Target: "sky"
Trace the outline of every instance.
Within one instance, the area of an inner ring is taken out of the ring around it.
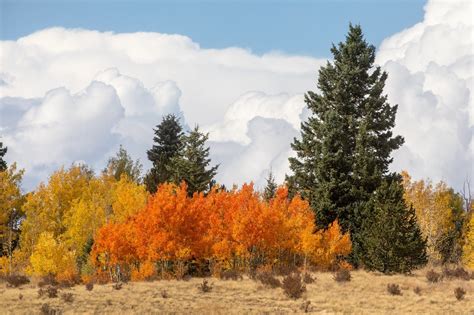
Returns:
[[[186,35],[205,48],[224,48],[232,46],[247,48],[258,54],[274,51],[282,51],[286,53],[329,57],[329,48],[332,43],[343,39],[349,22],[362,24],[366,30],[367,39],[375,45],[379,45],[384,38],[414,24],[422,19],[424,2],[420,0],[370,0],[268,1],[264,0],[218,1],[116,1],[103,0],[91,1],[46,1],[2,0],[2,17],[0,39],[14,40],[31,33],[48,27],[61,26],[67,28],[83,28],[120,33],[127,32],[155,32]]]
[[[407,170],[415,179],[430,178],[436,181],[443,180],[459,191],[465,179],[473,177],[474,149],[474,107],[472,95],[474,67],[473,5],[471,1],[266,1],[176,2],[116,1],[1,1],[0,58],[0,137],[8,147],[7,160],[25,168],[24,189],[30,190],[60,166],[83,161],[100,171],[121,144],[148,169],[146,152],[152,145],[153,129],[167,113],[177,114],[187,129],[197,124],[209,135],[212,162],[220,164],[216,180],[229,186],[252,181],[261,188],[271,169],[279,183],[289,171],[288,157],[295,155],[289,144],[299,135],[300,125],[310,114],[304,104],[303,95],[309,90],[316,91],[317,69],[331,60],[330,45],[344,39],[349,22],[360,23],[367,40],[377,47],[376,64],[389,74],[385,90],[390,104],[399,104],[395,132],[405,137],[405,145],[394,153],[393,171]]]

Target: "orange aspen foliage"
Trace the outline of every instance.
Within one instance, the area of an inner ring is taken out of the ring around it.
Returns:
[[[160,186],[155,194],[149,198],[146,208],[138,213],[134,218],[134,223],[136,231],[137,251],[138,255],[141,260],[161,260],[188,259],[192,257],[201,257],[205,250],[205,246],[203,238],[208,228],[208,222],[206,218],[203,196],[199,194],[195,194],[192,198],[188,198],[185,183],[178,187],[172,184],[164,184]]]
[[[134,281],[140,281],[149,280],[153,279],[156,275],[156,271],[154,262],[149,261],[145,261],[144,263],[140,264],[141,265],[137,268],[132,269],[131,276],[131,280]]]
[[[102,227],[96,235],[92,257],[96,264],[105,267],[117,265],[131,265],[133,279],[144,280],[154,275],[156,262],[173,261],[177,266],[189,260],[203,261],[212,260],[221,265],[231,266],[236,260],[245,261],[258,258],[261,263],[268,264],[284,260],[288,263],[298,257],[307,257],[308,261],[323,268],[329,268],[338,262],[340,257],[348,254],[351,250],[349,234],[343,234],[337,221],[324,231],[316,231],[313,213],[308,203],[297,196],[290,200],[287,188],[281,187],[277,190],[274,198],[265,202],[254,189],[252,184],[243,185],[241,189],[228,192],[215,188],[206,195],[195,193],[192,197],[188,196],[185,185],[162,184],[154,195],[150,196],[145,207],[123,223],[109,223]]]

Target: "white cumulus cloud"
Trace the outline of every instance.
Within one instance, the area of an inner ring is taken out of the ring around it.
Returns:
[[[376,62],[383,66],[389,74],[386,91],[392,104],[399,104],[396,131],[405,137],[405,146],[395,153],[395,163],[393,168],[397,170],[406,169],[416,178],[430,177],[435,180],[445,180],[459,190],[466,178],[473,179],[474,151],[473,133],[474,129],[474,100],[473,87],[474,65],[474,26],[473,5],[472,1],[429,1],[425,7],[425,16],[423,21],[407,29],[384,40],[378,50]]]
[[[60,165],[84,161],[99,170],[105,165],[107,159],[122,144],[147,167],[146,152],[152,145],[153,129],[167,113],[177,114],[185,126],[198,125],[211,136],[209,140],[213,162],[220,164],[217,180],[227,185],[253,181],[260,187],[271,169],[281,183],[288,170],[288,157],[293,154],[289,144],[299,133],[300,123],[309,115],[303,100],[303,92],[316,89],[317,70],[326,60],[309,57],[272,53],[257,55],[248,50],[236,47],[221,49],[204,49],[186,36],[155,33],[138,33],[120,34],[79,29],[49,28],[13,41],[0,41],[0,135],[9,148],[7,161],[16,161],[27,170],[26,186],[30,189]],[[389,74],[386,88],[391,104],[399,104],[396,133],[405,136],[405,145],[395,153],[394,170],[407,169],[415,178],[430,177],[436,180],[443,179],[458,189],[465,178],[473,175],[473,96],[472,92],[474,68],[472,3],[467,1],[428,1],[423,21],[384,40],[377,52],[377,61]]]

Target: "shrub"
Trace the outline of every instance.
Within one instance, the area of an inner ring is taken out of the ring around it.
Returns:
[[[112,289],[118,290],[122,289],[123,283],[121,282],[116,282],[112,287],[114,288]]]
[[[351,280],[351,275],[349,270],[345,269],[338,269],[334,274],[333,279],[337,282],[347,282]]]
[[[276,275],[282,276],[286,276],[298,271],[296,267],[291,265],[278,265],[274,267],[273,270]]]
[[[211,284],[209,284],[208,280],[204,279],[202,283],[198,286],[198,288],[202,293],[206,293],[212,291],[213,285]]]
[[[307,313],[311,311],[311,302],[309,301],[305,301],[301,304],[300,309],[305,313]]]
[[[71,303],[73,302],[74,298],[72,293],[63,293],[61,296],[61,297],[64,302]]]
[[[177,262],[174,269],[174,273],[177,280],[186,280],[185,277],[188,271],[188,267],[185,262],[180,260],[180,261]]]
[[[169,295],[167,291],[166,290],[162,290],[161,293],[162,298],[169,298]]]
[[[5,277],[5,281],[7,282],[7,287],[14,287],[16,288],[22,285],[27,284],[30,282],[29,278],[25,276],[21,275],[10,275]]]
[[[272,273],[268,271],[260,271],[262,272],[257,272],[255,279],[262,283],[263,285],[267,287],[276,288],[281,286],[281,284],[280,280],[275,277],[274,277]]]
[[[441,281],[442,277],[440,273],[437,273],[437,272],[433,270],[429,270],[426,274],[426,279],[431,283],[436,283],[440,281]]]
[[[20,293],[18,299],[21,300],[23,299],[23,295],[21,294]]]
[[[62,272],[57,275],[56,276],[56,280],[59,284],[60,287],[71,287],[79,283],[80,283],[80,278],[75,269],[76,268],[68,268]]]
[[[87,282],[89,283],[86,283],[85,287],[87,291],[92,291],[94,287],[94,284],[91,282]]]
[[[307,273],[305,273],[303,277],[303,280],[305,284],[309,284],[314,283],[316,279],[311,276],[311,274]]]
[[[38,285],[40,288],[48,286],[57,286],[58,284],[57,280],[56,279],[52,274],[49,274],[42,277],[41,276],[41,280],[38,283]]]
[[[447,268],[443,269],[443,276],[447,278],[455,278],[462,279],[467,281],[471,279],[471,276],[468,271],[461,267],[456,267],[458,268],[451,269]]]
[[[43,287],[41,287],[38,291],[38,296],[41,298],[45,297],[52,298],[56,298],[58,294],[58,290],[57,287],[53,286],[49,286],[45,288]]]
[[[45,303],[41,305],[40,312],[40,313],[44,315],[57,315],[61,314],[60,310],[50,307],[49,304]]]
[[[392,295],[402,295],[400,288],[398,284],[388,284],[387,287],[387,291]]]
[[[236,281],[239,280],[243,280],[241,273],[234,269],[229,269],[227,270],[221,270],[219,276],[221,279],[226,280],[232,280]]]
[[[461,300],[463,299],[466,292],[463,288],[459,287],[458,287],[454,290],[454,294],[457,300]]]
[[[413,289],[413,290],[415,294],[420,295],[421,295],[421,291],[422,291],[420,287],[419,288],[418,286]]]
[[[296,299],[300,298],[302,295],[306,290],[305,284],[303,282],[300,274],[298,273],[294,273],[287,276],[283,279],[282,286],[284,292],[289,298]]]

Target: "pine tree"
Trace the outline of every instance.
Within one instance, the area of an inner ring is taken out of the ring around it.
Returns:
[[[146,176],[145,181],[148,191],[152,193],[156,192],[157,186],[162,183],[171,181],[173,173],[172,174],[171,162],[174,157],[176,157],[182,148],[183,144],[182,139],[183,135],[182,128],[177,117],[171,114],[164,117],[162,121],[155,130],[154,143],[155,143],[151,149],[147,151],[148,159],[153,163],[152,167]]]
[[[218,169],[218,165],[209,168],[211,160],[209,158],[209,147],[205,146],[208,136],[200,131],[197,125],[188,135],[184,135],[182,138],[183,145],[180,151],[172,159],[168,167],[168,171],[172,174],[170,180],[179,185],[183,181],[187,182],[188,189],[188,193],[191,197],[196,192],[208,192],[215,183],[214,178]]]
[[[278,186],[275,181],[272,171],[271,170],[266,180],[266,186],[263,193],[263,197],[265,201],[268,201],[272,199],[275,195]]]
[[[417,222],[415,211],[412,206],[408,207],[403,198],[403,189],[399,175],[390,180],[384,180],[381,185],[374,193],[366,204],[363,213],[363,223],[359,232],[356,237],[364,238],[359,249],[360,253],[359,257],[360,263],[370,270],[377,270],[386,273],[401,272],[406,273],[418,267],[425,265],[427,261],[426,246],[426,239],[423,239],[422,234]]]
[[[133,161],[131,157],[121,144],[119,150],[114,157],[109,158],[106,169],[102,172],[114,177],[118,182],[123,174],[127,175],[129,179],[137,183],[139,183],[141,179],[142,166],[139,160]]]
[[[7,169],[7,165],[6,162],[3,158],[7,152],[7,147],[3,147],[3,143],[1,141],[0,143],[0,171],[5,171]]]
[[[313,114],[306,122],[302,123],[301,140],[295,139],[292,147],[298,155],[290,160],[290,167],[294,174],[287,179],[290,189],[309,201],[316,214],[318,225],[326,227],[337,218],[344,229],[353,232],[357,227],[352,224],[356,210],[354,206],[362,201],[367,201],[372,193],[381,183],[388,172],[388,166],[392,161],[390,153],[402,145],[404,139],[399,136],[393,137],[391,130],[394,126],[397,107],[387,103],[387,97],[382,94],[387,74],[378,67],[374,68],[375,48],[364,40],[360,26],[350,26],[346,41],[331,49],[334,59],[333,63],[329,62],[319,70],[318,87],[322,94],[309,91],[305,96],[305,102]]]

